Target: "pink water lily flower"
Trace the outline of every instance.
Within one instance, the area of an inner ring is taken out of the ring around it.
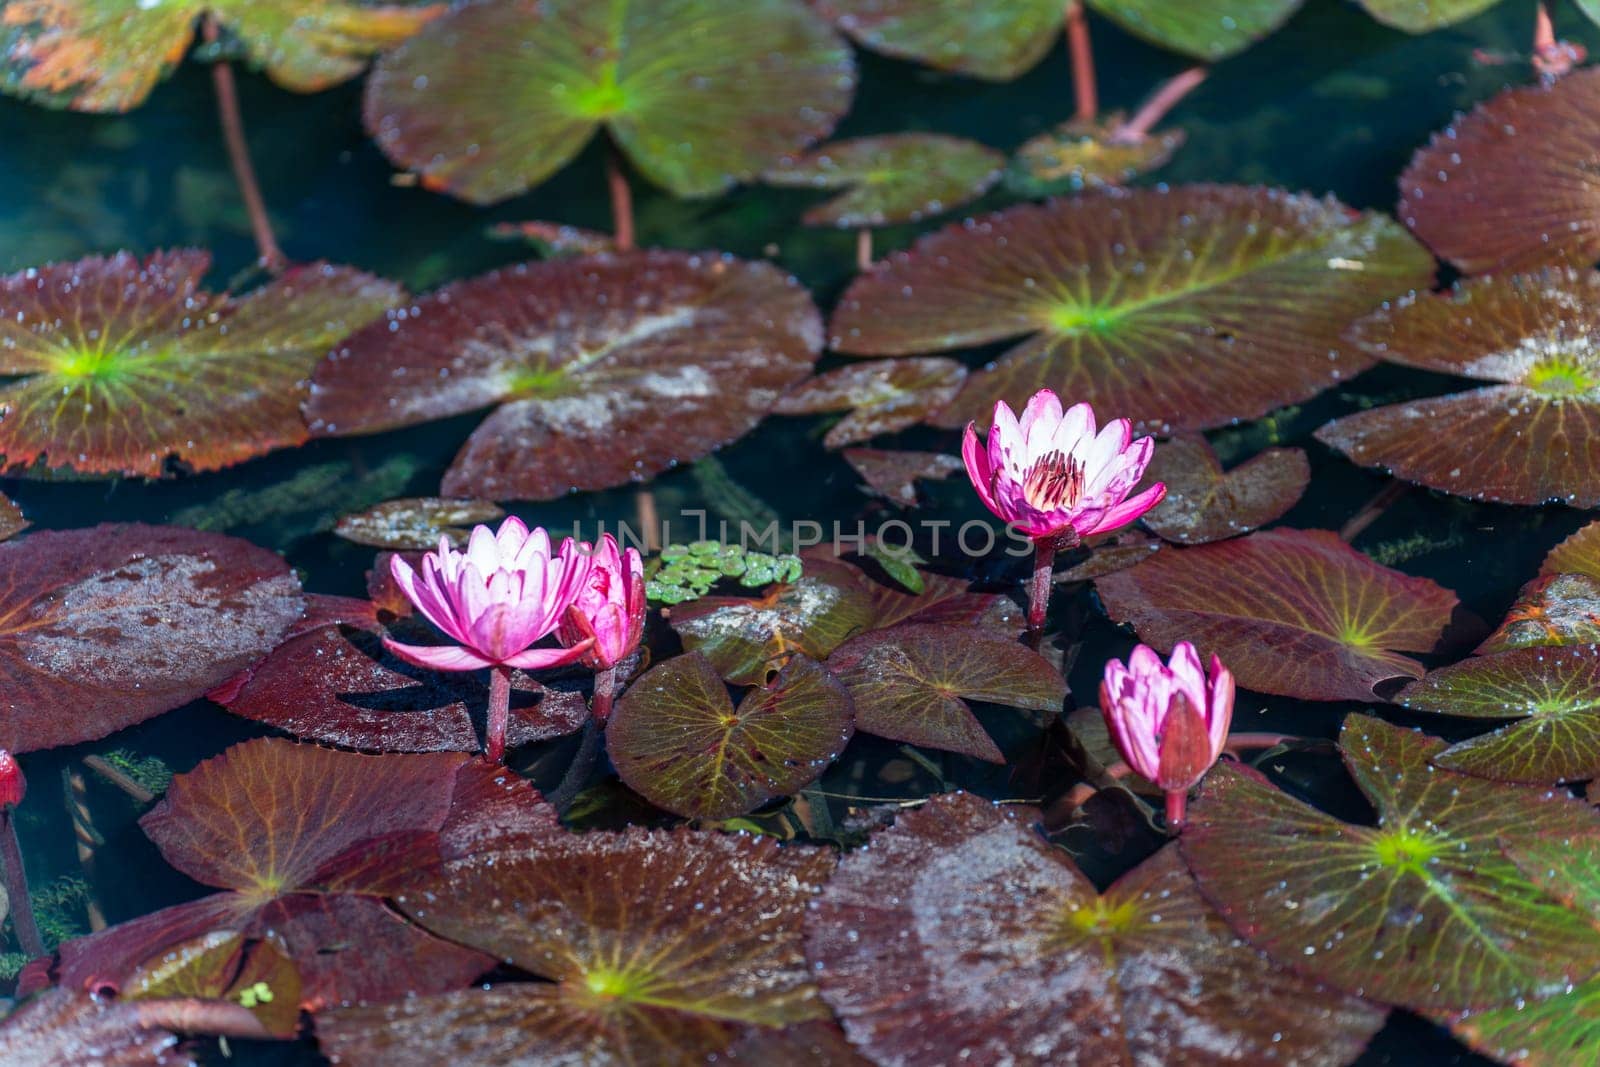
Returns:
[[[580,659],[587,666],[599,672],[614,667],[638,647],[642,638],[646,613],[646,598],[643,561],[636,548],[621,550],[613,536],[606,533],[597,545],[580,544],[580,550],[589,554],[592,565],[589,575],[558,627],[557,635],[562,644],[572,646],[589,640],[592,644]]]
[[[494,532],[482,524],[474,528],[465,552],[457,551],[442,537],[438,551],[424,555],[419,573],[397,555],[390,560],[393,577],[420,613],[453,640],[458,646],[415,646],[384,638],[384,645],[397,656],[416,665],[438,670],[459,671],[498,667],[532,670],[551,667],[574,661],[589,649],[587,641],[564,648],[532,648],[534,644],[552,633],[583,588],[592,568],[590,557],[569,539],[554,553],[544,528],[529,529],[521,520],[511,516]]]
[[[1116,418],[1096,433],[1096,418],[1089,403],[1079,403],[1064,412],[1059,397],[1048,388],[1033,395],[1019,419],[1005,402],[996,402],[986,446],[980,445],[976,423],[968,423],[963,442],[963,460],[974,487],[988,510],[1031,539],[1066,538],[1069,543],[1130,524],[1161,501],[1166,487],[1159,483],[1130,498],[1151,457],[1154,442],[1148,436],[1132,442],[1129,420]]]
[[[1211,657],[1209,677],[1193,644],[1177,642],[1166,665],[1154,650],[1142,644],[1134,649],[1126,665],[1114,659],[1107,663],[1100,689],[1101,708],[1111,736],[1126,763],[1136,773],[1157,785],[1167,794],[1168,823],[1175,828],[1182,824],[1185,796],[1220,756],[1228,735],[1235,698],[1235,678],[1216,656]]]

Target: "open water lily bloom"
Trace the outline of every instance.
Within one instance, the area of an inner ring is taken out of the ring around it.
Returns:
[[[1107,663],[1100,690],[1102,711],[1112,739],[1131,770],[1160,787],[1167,794],[1169,822],[1176,825],[1182,822],[1183,798],[1220,756],[1227,738],[1235,699],[1235,683],[1232,674],[1215,655],[1211,658],[1209,677],[1193,644],[1179,641],[1165,665],[1156,651],[1142,644],[1134,649],[1126,665],[1114,659]]]
[[[534,670],[568,663],[586,654],[593,642],[584,638],[567,647],[533,648],[534,644],[552,633],[584,588],[593,567],[591,556],[569,538],[556,553],[544,528],[529,529],[521,520],[511,516],[494,532],[482,524],[474,529],[464,552],[456,550],[442,537],[438,551],[425,555],[418,571],[396,555],[390,563],[394,579],[418,610],[458,646],[416,646],[385,639],[385,646],[397,656],[416,665],[439,670],[472,670],[494,667]]]
[[[989,511],[1035,542],[1052,538],[1071,544],[1091,535],[1109,532],[1134,522],[1163,499],[1166,487],[1159,483],[1130,498],[1150,460],[1154,442],[1148,436],[1133,442],[1129,420],[1116,418],[1097,432],[1095,416],[1089,403],[1079,403],[1064,411],[1059,397],[1048,388],[1033,395],[1019,418],[1004,401],[996,403],[986,444],[980,442],[975,422],[968,425],[963,442],[963,460],[975,489]]]

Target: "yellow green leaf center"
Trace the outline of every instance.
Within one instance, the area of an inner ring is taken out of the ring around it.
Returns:
[[[1374,852],[1380,864],[1393,869],[1420,874],[1424,872],[1425,865],[1443,850],[1442,843],[1428,835],[1408,827],[1401,827],[1380,831],[1373,843]]]

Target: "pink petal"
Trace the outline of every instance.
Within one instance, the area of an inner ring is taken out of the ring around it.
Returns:
[[[1004,517],[991,491],[991,473],[993,469],[988,456],[979,441],[975,422],[969,422],[963,438],[962,449],[962,458],[973,487],[988,510],[1000,517]],[[996,431],[991,429],[991,439]]]
[[[1159,504],[1166,494],[1166,487],[1164,483],[1157,483],[1141,493],[1106,511],[1092,529],[1082,532],[1084,536],[1112,531],[1128,525]]]
[[[1003,477],[1007,472],[1015,472],[1024,457],[1025,437],[1011,408],[1003,401],[997,401],[994,407],[987,442],[987,446],[992,478],[996,473]]]
[[[455,646],[415,646],[400,643],[386,637],[382,640],[385,648],[399,658],[414,665],[430,669],[449,671],[477,670],[494,665],[491,661],[466,648]]]
[[[1219,658],[1213,654],[1211,661],[1211,687],[1208,705],[1208,731],[1214,757],[1220,755],[1231,725],[1231,719],[1236,697],[1235,679]]]
[[[1169,661],[1169,670],[1177,689],[1181,691],[1190,702],[1196,712],[1205,717],[1208,707],[1206,677],[1197,652],[1193,644],[1187,641],[1180,641],[1175,645]]]
[[[1095,434],[1096,419],[1091,405],[1085,401],[1072,406],[1064,415],[1058,427],[1052,447],[1067,456],[1076,456],[1082,444],[1087,440],[1092,440]]]
[[[1029,400],[1019,421],[1019,428],[1024,439],[1025,463],[1030,464],[1051,450],[1056,433],[1062,419],[1062,408],[1059,396],[1049,389],[1044,389],[1035,393]]]
[[[591,648],[591,642],[587,640],[567,648],[546,648],[528,649],[504,660],[505,665],[524,670],[539,670],[574,662],[586,653]]]

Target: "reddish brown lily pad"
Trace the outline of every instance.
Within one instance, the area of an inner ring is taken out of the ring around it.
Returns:
[[[6,27],[3,88],[81,111],[127,111],[139,105],[190,49],[200,17],[209,15],[244,46],[249,59],[283,87],[302,92],[316,92],[354,77],[364,69],[368,57],[411,36],[448,5],[413,1],[374,4],[363,0],[185,0],[130,4],[117,0],[11,0],[0,12],[0,24]]]
[[[1431,672],[1396,695],[1396,701],[1408,708],[1462,717],[1519,721],[1451,746],[1432,760],[1435,765],[1495,780],[1531,783],[1579,781],[1600,776],[1600,646],[1586,645],[1567,648],[1528,648],[1475,658]]]
[[[1145,475],[1149,481],[1166,483],[1167,493],[1159,505],[1143,517],[1144,524],[1165,540],[1188,545],[1206,543],[1240,535],[1280,517],[1297,503],[1310,481],[1310,466],[1303,450],[1296,448],[1268,449],[1226,473],[1209,444],[1201,437],[1182,437],[1158,446]]]
[[[1586,508],[1600,504],[1600,310],[1600,272],[1555,269],[1533,275],[1474,279],[1459,285],[1449,294],[1404,299],[1355,325],[1350,336],[1373,355],[1403,365],[1496,383],[1486,388],[1371,409],[1334,421],[1316,432],[1318,439],[1362,464],[1381,467],[1401,477],[1459,495],[1520,505],[1560,501]]]
[[[4,494],[0,494],[0,541],[8,540],[29,527],[31,523],[27,520],[19,506]]]
[[[914,482],[918,480],[941,480],[964,468],[961,459],[951,454],[907,451],[891,451],[863,448],[847,448],[841,454],[863,480],[870,491],[904,507],[915,507],[918,503]]]
[[[871,1063],[851,1046],[840,1027],[831,1021],[817,1020],[785,1027],[781,1030],[757,1027],[747,1027],[739,1041],[725,1053],[726,1062],[749,1064],[759,1067],[872,1067]]]
[[[334,531],[337,535],[359,544],[398,551],[436,550],[441,537],[445,537],[458,547],[464,544],[474,525],[497,522],[506,513],[491,501],[425,497],[390,500],[365,511],[341,517]]]
[[[247,1008],[273,1036],[290,1037],[298,1030],[302,986],[297,970],[272,937],[251,940],[229,931],[216,931],[177,946],[136,970],[121,989],[121,996],[133,999],[180,997],[230,1001]]]
[[[872,608],[871,628],[880,629],[906,624],[944,624],[968,627],[983,632],[1015,638],[1026,628],[1025,614],[1014,600],[999,594],[973,591],[967,581],[931,572],[922,572],[923,590],[919,593],[911,593],[876,582],[868,582]]]
[[[382,900],[414,881],[417,870],[441,858],[440,835],[460,785],[471,795],[479,790],[474,763],[454,754],[365,756],[267,737],[241,744],[175,778],[163,800],[140,823],[170,864],[196,880],[226,891],[147,915],[61,946],[58,980],[67,987],[86,988],[99,981],[122,985],[137,968],[171,947],[220,929],[259,939],[275,933],[303,980],[300,1006],[311,1010],[354,999],[379,999],[459,987],[491,967],[490,958],[433,937],[390,910]]]
[[[977,142],[939,134],[911,133],[886,135],[829,143],[767,172],[762,178],[769,185],[847,191],[805,212],[804,225],[867,228],[916,221],[947,212],[981,196],[1001,178],[1005,156]]]
[[[1180,129],[1158,131],[1134,137],[1119,133],[1124,125],[1124,115],[1117,111],[1100,120],[1072,119],[1026,141],[1012,158],[1005,176],[1007,187],[1024,196],[1037,197],[1124,185],[1140,175],[1163,167],[1183,144],[1187,135]]]
[[[488,672],[441,672],[417,667],[394,656],[382,644],[383,636],[391,633],[402,642],[433,641],[431,627],[415,618],[380,624],[372,603],[344,600],[342,609],[293,635],[268,656],[209,695],[233,713],[268,724],[300,738],[374,752],[479,752],[483,745],[489,685]],[[589,716],[585,700],[577,692],[546,687],[531,675],[513,671],[507,742],[514,746],[555,738],[581,728]]]
[[[846,856],[806,921],[807,950],[823,992],[851,1039],[874,1062],[924,1067],[953,1063],[1088,1064],[1295,1062],[1337,1064],[1350,1062],[1382,1024],[1385,1011],[1291,975],[1240,942],[1202,898],[1173,845],[1126,874],[1102,896],[1068,858],[1029,826],[1040,814],[1032,808],[1003,809],[968,794],[949,794],[898,816],[893,828],[874,834],[870,847]]]
[[[1369,700],[1377,698],[1376,687],[1391,680],[1422,677],[1423,666],[1400,652],[1432,652],[1439,646],[1458,602],[1454,594],[1432,582],[1377,565],[1328,532],[1278,529],[1199,547],[1163,550],[1139,565],[1099,579],[1095,585],[1113,620],[1132,624],[1142,640],[1166,652],[1179,640],[1192,640],[1204,655],[1220,655],[1244,688],[1312,700]]]
[[[297,580],[279,556],[238,539],[179,528],[108,524],[88,529],[39,532],[0,547],[0,748],[23,752],[94,740],[187,703],[275,647],[305,606]]]
[[[505,499],[544,499],[646,479],[677,463],[695,460],[746,433],[768,412],[780,393],[806,376],[821,347],[819,318],[805,290],[770,265],[711,255],[652,252],[519,265],[451,285],[353,336],[318,367],[305,412],[313,433],[323,436],[381,431],[501,405],[474,433],[443,479],[444,495]]]
[[[90,474],[162,475],[173,460],[193,470],[216,470],[280,447],[302,444],[309,436],[299,413],[306,378],[331,345],[405,298],[399,286],[351,269],[320,264],[296,268],[240,299],[206,292],[200,286],[211,259],[203,250],[158,253],[143,261],[127,253],[35,268],[0,278],[0,374],[15,378],[0,389],[0,454],[12,472],[39,465]]]
[[[0,1024],[0,1061],[11,1067],[190,1067],[196,1060],[179,1048],[178,1033],[203,1033],[250,1038],[266,1036],[256,1018],[241,1005],[191,999],[125,1001],[93,997],[67,989],[48,989],[24,1002]]]
[[[736,708],[720,675],[704,656],[692,652],[657,665],[631,685],[618,704],[606,732],[606,749],[623,782],[657,806],[685,817],[719,819],[747,813],[777,797],[791,795],[815,780],[845,747],[854,730],[851,696],[829,671],[804,656],[793,656],[769,685],[749,690]]]
[[[1553,262],[1589,266],[1600,256],[1600,181],[1593,164],[1593,145],[1600,136],[1600,69],[1579,70],[1552,83],[1509,89],[1444,128],[1418,153],[1400,180],[1399,217],[1442,257],[1469,273],[1523,270]]]
[[[566,835],[530,849],[475,856],[446,865],[429,888],[400,897],[401,907],[430,929],[465,944],[481,946],[551,983],[518,983],[328,1013],[316,1019],[321,1046],[338,1064],[432,1067],[444,1062],[622,1065],[699,1062],[731,1046],[741,1024],[780,1026],[826,1017],[800,947],[803,910],[832,870],[833,858],[826,850],[778,846],[770,840],[683,830],[652,833],[637,830]]]
[[[954,398],[968,375],[964,364],[943,357],[877,361],[840,367],[803,383],[786,393],[772,409],[779,414],[798,415],[837,411],[852,412],[830,429],[824,438],[824,445],[833,450],[880,435],[902,430],[931,418]]]
[[[480,204],[501,200],[539,184],[575,157],[596,132],[604,129],[643,175],[683,197],[714,194],[826,136],[849,105],[856,80],[849,46],[804,4],[788,0],[683,0],[673,3],[548,0],[540,3],[477,3],[458,6],[378,64],[368,84],[365,111],[368,128],[393,161],[420,174],[424,184]]]
[[[1188,186],[1175,189],[1109,190],[1095,196],[1020,207],[944,229],[893,255],[853,282],[830,322],[831,348],[847,354],[881,356],[950,350],[1024,337],[988,370],[971,376],[959,397],[935,421],[956,427],[973,418],[986,422],[995,401],[1003,399],[1018,408],[1038,389],[1047,387],[1155,430],[1201,429],[1258,416],[1284,404],[1302,400],[1371,366],[1372,356],[1342,344],[1339,337],[1351,319],[1389,298],[1431,282],[1433,259],[1392,221],[1374,214],[1356,215],[1337,202],[1242,186]]]
[[[995,763],[1005,763],[1004,757],[965,701],[974,700],[1039,711],[1060,711],[1067,687],[1059,672],[1037,653],[1006,636],[988,634],[963,625],[913,624],[868,632],[843,644],[829,657],[827,666],[847,688],[855,707],[857,729],[887,738],[968,755]]]
[[[818,661],[826,658],[837,646],[872,623],[874,614],[865,579],[855,569],[841,563],[807,560],[803,577],[793,583],[777,585],[761,597],[706,597],[673,609],[671,624],[688,650],[701,652],[725,679],[736,684],[761,684],[790,657],[800,652]]]
[[[1148,536],[1137,530],[1125,530],[1090,546],[1090,554],[1081,561],[1053,576],[1053,583],[1058,584],[1094,580],[1139,565],[1163,547],[1163,541]]]
[[[1524,648],[1600,644],[1600,579],[1583,574],[1542,575],[1522,587],[1516,601],[1500,625],[1476,650],[1480,655]]]
[[[1460,1011],[1558,991],[1600,969],[1600,929],[1532,884],[1503,853],[1503,842],[1517,842],[1530,833],[1600,834],[1600,821],[1590,807],[1557,790],[1492,782],[1430,766],[1447,743],[1370,717],[1354,714],[1347,719],[1340,738],[1347,768],[1377,812],[1378,826],[1346,824],[1286,795],[1253,772],[1223,763],[1212,771],[1190,811],[1181,846],[1202,888],[1243,937],[1284,965],[1350,992],[1418,1010]]]

